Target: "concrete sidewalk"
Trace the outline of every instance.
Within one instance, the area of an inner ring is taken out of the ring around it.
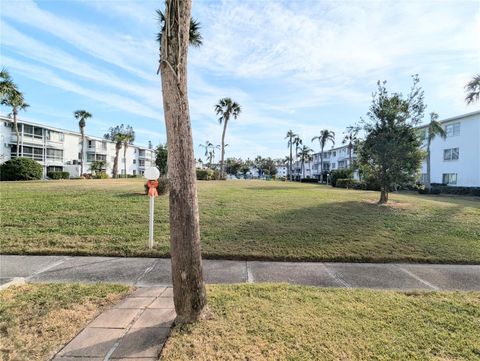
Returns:
[[[311,285],[322,287],[342,287],[407,290],[415,289],[438,290],[480,290],[480,265],[391,264],[341,263],[274,262],[252,261],[203,260],[205,279],[207,283],[241,283],[286,282],[294,284]],[[76,257],[60,256],[28,256],[0,255],[0,281],[17,277],[24,277],[27,282],[103,282],[127,284],[141,287],[164,286],[171,286],[170,260],[157,258]]]

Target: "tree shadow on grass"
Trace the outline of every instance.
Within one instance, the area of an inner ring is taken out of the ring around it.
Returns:
[[[447,232],[454,216],[462,210],[462,206],[440,209],[428,214],[419,213],[417,209],[412,210],[407,207],[398,207],[404,203],[394,203],[390,205],[380,205],[366,201],[347,201],[341,202],[322,203],[316,206],[302,207],[279,212],[257,212],[256,217],[246,217],[234,224],[230,223],[222,226],[221,232],[228,232],[229,237],[215,241],[203,240],[204,250],[209,258],[228,258],[233,255],[237,259],[253,259],[301,261],[349,261],[372,262],[413,261],[420,262],[457,262],[464,263],[472,260],[468,256],[467,242],[463,244],[456,244],[454,239],[449,239]],[[437,246],[438,242],[445,242],[451,249],[450,254],[441,254],[442,247]],[[455,248],[459,251],[457,255],[451,253]]]

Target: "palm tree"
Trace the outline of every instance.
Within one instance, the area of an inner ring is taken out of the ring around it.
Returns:
[[[298,153],[299,149],[301,149],[300,145],[304,144],[303,143],[303,142],[299,136],[298,135],[294,138],[293,143],[295,146],[295,163],[298,159]]]
[[[134,134],[132,126],[127,125],[125,128],[124,124],[119,125],[121,126],[110,127],[109,132],[104,135],[104,138],[111,141],[115,143],[115,154],[113,168],[112,173],[112,177],[115,178],[118,176],[118,166],[119,152],[123,145],[126,138],[128,138],[132,133]],[[124,154],[125,156],[126,151],[125,149]]]
[[[322,129],[324,130],[321,130],[319,135],[312,138],[312,142],[316,140],[320,141],[319,142],[321,151],[320,152],[320,180],[322,184],[323,182],[323,152],[324,148],[328,141],[331,141],[334,146],[335,142],[335,134],[334,132],[327,129]]]
[[[7,72],[2,75],[2,97],[1,104],[8,107],[12,109],[11,115],[13,115],[13,119],[14,127],[16,135],[16,156],[19,157],[20,139],[18,128],[17,115],[20,110],[26,111],[29,106],[25,101],[23,95],[17,88],[15,84],[9,83],[11,80]],[[2,70],[3,73],[7,71]]]
[[[347,132],[344,137],[342,141],[342,144],[347,144],[347,148],[349,153],[349,165],[350,169],[353,165],[352,158],[352,153],[354,146],[358,141],[358,137],[357,136],[359,131],[358,127],[351,126],[347,128]]]
[[[188,102],[187,72],[188,62],[188,47],[187,38],[192,43],[193,38],[189,33],[191,26],[191,0],[166,0],[160,39],[160,67],[164,116],[167,133],[167,140],[169,148],[168,166],[170,190],[169,195],[170,249],[173,290],[176,316],[175,324],[190,323],[196,321],[204,314],[204,310],[207,303],[201,255],[199,211],[195,171],[195,163],[191,124]]]
[[[308,147],[309,146],[304,145],[303,146],[301,149],[299,154],[300,160],[302,164],[302,170],[303,178],[305,178],[305,162],[307,162],[311,161],[312,157],[311,153],[313,150]]]
[[[446,133],[442,126],[440,122],[438,122],[438,117],[439,117],[437,113],[432,112],[430,115],[430,122],[427,128],[427,173],[426,182],[425,186],[429,191],[431,187],[431,181],[430,177],[431,177],[430,154],[430,149],[431,141],[438,135],[445,140],[446,136]]]
[[[133,144],[135,137],[135,132],[134,132],[132,127],[131,126],[127,126],[127,128],[126,132],[122,135],[123,140],[124,154],[124,177],[127,178],[127,168],[126,155],[127,149],[129,144]]]
[[[292,150],[294,139],[299,136],[296,134],[291,130],[290,129],[287,133],[285,138],[283,139],[288,139],[287,145],[288,145],[290,152],[289,160],[289,164],[288,175],[291,182],[293,180],[292,169],[292,162],[293,160],[292,155],[293,157]]]
[[[218,120],[221,125],[223,122],[223,129],[221,141],[221,160],[220,175],[222,179],[224,175],[224,169],[225,139],[226,130],[230,116],[236,120],[241,111],[241,108],[239,104],[235,102],[230,98],[222,98],[215,106],[215,111],[217,116],[220,116]]]
[[[201,26],[200,22],[192,18],[190,19],[189,36],[189,45],[195,47],[200,47],[203,43],[203,38],[200,32]],[[161,31],[157,35],[156,39],[161,47],[162,32],[163,33],[165,25],[165,18],[164,13],[160,10],[156,10],[158,20],[160,24]],[[159,75],[160,70],[160,63],[157,72]]]
[[[465,101],[469,104],[476,102],[480,99],[480,74],[478,74],[473,77],[471,81],[467,83],[465,87],[467,94]]]
[[[15,84],[6,68],[2,68],[2,70],[0,70],[0,101],[3,102],[3,101],[6,97],[6,96],[17,89]]]
[[[213,148],[214,146],[211,142],[207,140],[205,143],[206,144],[200,144],[199,147],[201,147],[205,149],[205,151],[204,155],[206,159],[206,161],[210,163],[209,164],[209,168],[211,165],[211,161],[209,162],[209,159],[210,152],[210,148]]]
[[[81,168],[80,175],[83,175],[84,171],[84,150],[85,136],[84,129],[86,125],[86,119],[93,117],[90,113],[84,110],[78,110],[74,112],[74,116],[78,121],[79,119],[79,127],[81,135],[81,145],[80,162]]]

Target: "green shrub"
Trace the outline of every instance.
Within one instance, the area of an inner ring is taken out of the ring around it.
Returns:
[[[41,165],[37,162],[32,159],[28,158],[21,157],[17,157],[7,161],[0,166],[0,180],[5,181],[38,180],[42,178],[43,171]]]
[[[301,181],[299,182],[304,183],[319,183],[319,181],[315,178],[303,178],[299,180]]]
[[[355,188],[355,187],[359,182],[351,178],[345,178],[343,179],[337,179],[336,182],[336,187],[341,188]]]
[[[472,187],[450,186],[442,185],[440,186],[433,186],[432,185],[431,192],[435,190],[435,191],[439,193],[434,193],[437,194],[441,193],[445,194],[462,195],[480,196],[480,187]]]
[[[212,180],[214,176],[214,171],[210,169],[203,169],[197,168],[196,171],[197,180]]]
[[[338,186],[336,184],[338,179],[353,179],[353,170],[350,168],[347,168],[343,169],[339,169],[333,170],[330,174],[330,182],[333,187],[334,187]]]
[[[93,178],[96,179],[107,179],[109,178],[108,174],[104,171],[99,171],[101,172],[97,172]]]
[[[158,181],[157,191],[159,195],[162,195],[167,193],[169,188],[169,183],[167,178],[163,176],[159,178]],[[148,195],[148,187],[146,182],[144,185],[145,194]]]
[[[47,173],[47,177],[54,180],[65,179],[69,179],[69,175],[70,176],[69,172],[57,171],[52,171],[54,172],[49,172]]]

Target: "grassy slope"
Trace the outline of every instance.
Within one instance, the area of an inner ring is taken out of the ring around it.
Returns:
[[[5,360],[48,360],[67,342],[71,339],[92,319],[105,307],[117,301],[128,292],[129,288],[125,286],[111,285],[45,284],[39,285],[30,284],[8,288],[0,292],[0,359]]]
[[[199,182],[199,191],[203,253],[207,257],[247,259],[392,261],[480,263],[480,202],[476,199],[408,194],[391,195],[392,205],[380,206],[375,204],[379,194],[375,192],[341,190],[325,186],[258,181]],[[28,253],[168,256],[168,239],[169,235],[167,197],[160,197],[156,203],[155,239],[158,247],[150,252],[145,246],[148,235],[148,201],[138,193],[143,191],[143,181],[132,180],[61,181],[0,184],[1,200],[0,204],[1,222],[0,245],[2,253]]]
[[[196,324],[174,329],[164,349],[162,360],[378,360],[479,360],[480,354],[480,293],[420,293],[408,294],[397,292],[357,290],[330,290],[307,287],[279,285],[236,285],[232,286],[209,286],[208,291],[211,317]]]

